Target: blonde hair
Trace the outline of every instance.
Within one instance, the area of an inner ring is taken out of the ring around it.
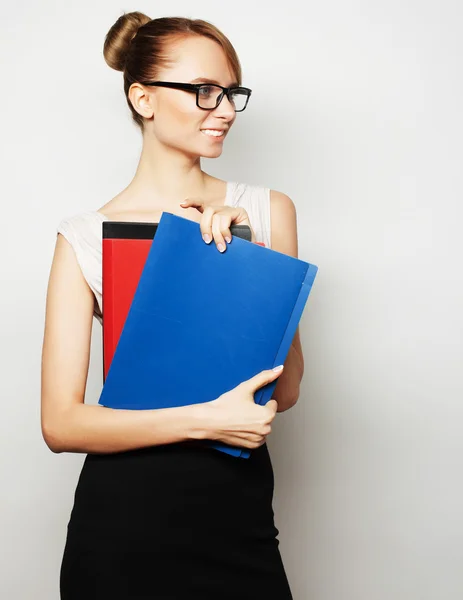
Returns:
[[[160,69],[167,68],[173,64],[173,60],[169,54],[169,44],[186,38],[193,35],[206,37],[218,43],[224,52],[238,84],[242,85],[242,70],[236,51],[227,37],[214,25],[204,20],[179,17],[163,17],[151,20],[148,16],[140,12],[136,11],[122,14],[112,26],[105,37],[103,53],[106,62],[111,68],[123,72],[124,80],[124,90],[127,102],[131,111],[133,120],[143,131],[144,125],[144,119],[132,106],[128,94],[130,87],[134,82],[147,80],[156,80]]]

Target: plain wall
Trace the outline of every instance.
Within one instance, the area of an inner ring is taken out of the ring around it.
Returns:
[[[57,600],[59,569],[75,487],[84,455],[50,453],[40,433],[40,364],[47,282],[59,219],[80,211],[99,208],[129,183],[139,159],[141,136],[131,121],[122,90],[122,75],[108,68],[102,57],[103,36],[123,11],[142,10],[152,17],[183,15],[212,21],[229,36],[243,62],[244,84],[254,89],[247,111],[239,115],[218,160],[203,160],[203,168],[217,177],[267,186],[290,195],[298,209],[299,257],[320,266],[300,327],[306,365],[300,400],[292,410],[278,416],[269,443],[275,474],[275,520],[280,531],[281,551],[296,600],[460,600],[463,596],[463,412],[462,221],[463,53],[461,4],[455,1],[361,1],[221,3],[214,1],[116,4],[107,1],[70,3],[27,1],[4,6],[1,25],[2,225],[1,244],[1,476],[0,597],[10,600]],[[96,404],[102,384],[100,325],[94,320],[92,355],[86,401]]]

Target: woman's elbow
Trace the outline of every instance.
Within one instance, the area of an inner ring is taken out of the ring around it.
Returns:
[[[277,399],[278,405],[277,412],[281,413],[286,411],[295,406],[299,398],[299,387],[296,394],[295,392],[292,396],[288,396],[281,400]]]
[[[49,449],[54,453],[58,454],[64,452],[66,449],[64,441],[65,437],[62,424],[56,423],[56,420],[49,418],[43,419],[41,426],[42,436]]]

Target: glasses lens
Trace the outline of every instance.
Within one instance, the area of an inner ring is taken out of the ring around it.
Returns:
[[[239,111],[243,110],[246,105],[248,97],[248,92],[245,90],[241,90],[237,88],[230,93],[231,101],[232,105],[235,107],[235,111]]]
[[[208,109],[214,109],[217,105],[217,100],[223,90],[217,86],[208,84],[203,86],[199,89],[198,102],[200,107]],[[230,92],[230,100],[236,111],[240,111],[244,109],[248,96],[248,92],[239,88],[236,88]]]

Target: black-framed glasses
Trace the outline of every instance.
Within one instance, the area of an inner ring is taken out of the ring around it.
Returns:
[[[225,94],[237,113],[246,109],[252,90],[246,87],[224,87],[217,84],[201,83],[195,84],[174,82],[162,81],[141,81],[141,85],[166,87],[194,92],[196,93],[196,105],[200,108],[206,110],[213,110],[219,105]]]

